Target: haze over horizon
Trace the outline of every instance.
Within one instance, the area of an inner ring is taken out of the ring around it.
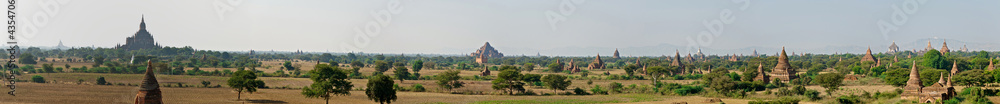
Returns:
[[[847,47],[841,50],[859,53],[854,48],[872,46],[874,51],[881,52],[894,40],[900,45],[902,50],[921,49],[926,45],[925,39],[949,39],[949,48],[956,49],[969,42],[970,50],[999,50],[996,41],[1000,36],[1000,1],[991,0],[939,1],[930,0],[914,5],[904,5],[907,0],[829,0],[813,1],[779,0],[742,2],[698,0],[616,0],[575,2],[559,0],[538,1],[533,0],[477,1],[451,0],[428,1],[406,0],[295,0],[270,1],[248,0],[230,3],[225,0],[182,0],[166,1],[144,0],[35,0],[18,2],[18,27],[22,46],[55,46],[60,40],[68,46],[81,47],[93,46],[110,47],[125,43],[125,38],[137,32],[141,15],[145,17],[146,27],[160,45],[178,47],[191,46],[197,49],[231,51],[261,50],[327,52],[469,54],[488,41],[506,55],[575,55],[611,54],[614,48],[621,49],[623,55],[651,56],[670,55],[677,49],[683,54],[693,52],[691,46],[717,50],[705,52],[719,54],[744,53],[749,49],[756,49],[763,54],[772,54],[783,46],[803,52],[817,51],[835,53],[821,48],[834,47]],[[363,31],[371,24],[379,26],[372,36],[359,36],[356,29]],[[883,34],[878,21],[888,22],[897,29]],[[698,35],[714,29],[719,30],[719,35]],[[568,8],[570,5],[576,9],[571,12],[560,12],[560,7]],[[713,21],[723,21],[729,24],[705,26]],[[893,18],[906,18],[904,22],[893,24]],[[907,6],[918,8],[907,12],[899,9]],[[940,48],[940,42],[934,41],[933,47]],[[906,15],[893,17],[894,13]],[[695,39],[694,45],[689,39]]]

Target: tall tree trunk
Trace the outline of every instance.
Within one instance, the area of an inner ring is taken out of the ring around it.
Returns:
[[[238,97],[237,101],[239,101],[241,96],[242,90],[238,90]]]

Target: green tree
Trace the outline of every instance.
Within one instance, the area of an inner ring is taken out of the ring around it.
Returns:
[[[39,59],[31,54],[21,54],[19,58],[18,56],[19,60],[18,58],[19,63],[24,64],[37,64],[36,58],[37,59]],[[95,63],[96,65],[96,62]]]
[[[48,64],[43,64],[43,69],[45,73],[54,73],[55,71],[55,70],[54,66],[50,63]]]
[[[428,68],[429,69],[436,69],[436,65],[437,65],[435,62],[431,61],[427,62],[425,62],[423,66],[424,67]]]
[[[353,67],[358,67],[358,68],[366,66],[363,64],[365,63],[363,63],[359,61],[353,61],[349,64]]]
[[[309,71],[309,75],[313,83],[309,86],[302,88],[302,94],[309,98],[323,98],[326,102],[328,104],[331,96],[338,95],[350,95],[350,91],[353,86],[347,78],[347,72],[343,70],[339,69],[339,67],[333,67],[329,65],[325,64],[319,64],[315,66],[314,70]]]
[[[92,66],[96,68],[96,67],[100,67],[99,66],[104,64],[104,62],[105,58],[103,56],[97,55],[99,56],[95,56],[93,59],[94,64]],[[22,61],[23,63],[23,60]]]
[[[975,57],[972,58],[990,58],[990,56],[988,52],[986,51],[980,51],[980,53],[979,51]]]
[[[703,81],[708,83],[706,85],[711,88],[724,95],[728,96],[732,96],[734,92],[735,90],[736,92],[736,87],[735,87],[737,82],[730,77],[726,75],[725,70],[729,70],[724,68],[719,68],[714,70],[713,70],[708,74],[703,77]]]
[[[525,91],[524,86],[523,88],[524,83],[520,81],[520,77],[522,76],[520,72],[515,70],[502,70],[498,75],[496,79],[491,82],[493,84],[492,88],[496,90],[500,90],[507,93],[511,95],[516,91],[521,92]]]
[[[290,61],[286,61],[282,64],[284,68],[284,69],[289,70],[294,70],[297,68],[295,67],[294,67]]]
[[[396,92],[396,91],[393,87],[394,83],[392,79],[388,76],[382,75],[376,75],[372,77],[374,78],[369,79],[365,92],[368,98],[368,99],[373,100],[381,104],[390,103],[395,100],[397,99]]]
[[[238,100],[240,99],[242,92],[246,92],[251,93],[256,92],[256,89],[261,86],[264,86],[264,82],[258,79],[257,78],[256,73],[253,72],[248,70],[241,70],[234,72],[228,81],[227,81],[229,86],[234,89],[238,92]]]
[[[564,66],[563,67],[562,63],[552,63],[548,65],[549,71],[556,72],[562,72],[562,70]]]
[[[39,83],[44,83],[46,82],[44,78],[44,77],[37,75],[35,75],[31,77],[32,81],[32,82]]]
[[[534,70],[535,66],[533,63],[524,63],[522,67],[524,68],[524,70],[529,72]]]
[[[947,63],[946,59],[938,50],[932,49],[930,50],[924,54],[921,65],[937,69],[947,69],[952,64]]]
[[[613,92],[618,93],[622,93],[624,85],[620,83],[616,82],[613,82],[608,85],[610,86],[608,86],[610,91]]]
[[[993,76],[988,73],[993,73],[991,72],[985,72],[982,70],[968,70],[970,71],[965,71],[961,72],[954,76],[953,77],[954,82],[955,84],[971,86],[981,86],[984,84],[991,82],[994,78]]]
[[[554,90],[552,91],[559,90],[566,90],[567,87],[572,84],[571,80],[567,79],[567,77],[565,76],[553,74],[551,74],[544,76],[542,79],[543,82],[545,82],[548,88]]]
[[[411,68],[413,68],[413,72],[416,73],[417,73],[421,70],[422,70],[424,62],[422,60],[418,60],[413,63]]]
[[[839,89],[839,87],[843,85],[842,83],[844,79],[844,75],[843,74],[835,73],[826,73],[818,75],[817,74],[815,81],[821,86],[827,89],[826,91],[828,95],[832,95],[832,91],[833,92]]]
[[[669,66],[665,67],[659,66],[651,66],[653,67],[648,67],[646,70],[648,75],[651,75],[648,77],[651,77],[653,82],[657,82],[660,76],[663,76],[668,74],[671,73],[670,68],[677,68],[674,66]]]
[[[394,74],[396,78],[397,79],[402,83],[404,79],[405,79],[409,78],[411,73],[408,71],[410,70],[405,67],[395,67]]]
[[[108,83],[102,75],[101,77],[99,77],[96,81],[97,84],[100,85],[108,85]]]
[[[629,77],[634,76],[634,72],[638,69],[638,66],[634,64],[628,64],[630,65],[626,65],[623,69],[624,69],[626,73]]]
[[[383,72],[388,71],[388,70],[391,66],[386,61],[378,60],[379,61],[375,61],[375,68],[377,72]]]
[[[528,83],[541,82],[541,80],[543,76],[539,74],[524,74],[521,79],[523,81]]]
[[[909,77],[910,69],[902,68],[895,68],[897,69],[890,70],[887,72],[881,74],[884,76],[883,81],[887,84],[897,87],[901,87],[905,84]]]
[[[456,70],[449,70],[442,73],[440,73],[436,76],[437,82],[438,85],[450,91],[452,89],[464,87],[463,85],[464,83],[460,81],[461,76],[459,76],[460,71]]]

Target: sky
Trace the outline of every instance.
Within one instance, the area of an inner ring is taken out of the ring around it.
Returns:
[[[931,0],[691,0],[18,0],[16,9],[19,45],[36,46],[56,46],[61,40],[66,46],[81,47],[87,46],[110,47],[125,43],[125,38],[137,32],[140,19],[145,18],[147,29],[160,45],[178,47],[189,46],[204,50],[237,51],[257,50],[327,52],[403,53],[469,54],[487,42],[502,52],[506,49],[515,50],[504,54],[534,54],[557,49],[594,48],[610,50],[606,52],[583,52],[610,54],[613,48],[644,47],[670,45],[682,47],[674,49],[657,49],[690,52],[696,48],[731,49],[758,47],[777,49],[781,47],[798,48],[814,48],[848,46],[886,46],[892,42],[914,42],[922,39],[939,38],[969,42],[992,43],[1000,38],[1000,0],[969,0],[953,1]],[[591,51],[587,50],[564,50],[545,53],[552,55],[579,55],[563,51]]]

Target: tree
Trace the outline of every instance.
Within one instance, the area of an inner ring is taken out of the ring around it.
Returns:
[[[36,58],[37,59],[39,59],[31,54],[21,54],[19,58],[18,56],[19,60],[18,58],[19,63],[24,64],[37,64]],[[96,62],[95,63],[96,65]]]
[[[529,83],[541,82],[541,80],[543,76],[539,74],[523,74],[523,76],[521,78],[522,81]]]
[[[551,74],[544,76],[542,79],[543,82],[545,82],[548,88],[554,90],[566,90],[567,87],[572,84],[571,80],[567,79],[567,77],[565,76],[553,74]]]
[[[283,64],[284,69],[289,70],[295,70],[296,66],[295,68],[290,61],[285,61]]]
[[[302,88],[302,94],[309,98],[323,98],[326,102],[328,104],[331,96],[336,95],[350,95],[350,91],[353,86],[347,78],[348,78],[347,72],[343,70],[339,69],[339,67],[333,67],[329,65],[325,64],[319,64],[315,66],[314,70],[309,71],[309,75],[313,83],[309,86]]]
[[[823,74],[817,75],[815,81],[816,82],[821,86],[827,89],[826,91],[828,95],[831,95],[834,91],[839,89],[840,86],[842,86],[843,78],[844,80],[844,75],[839,73],[825,73]]]
[[[31,77],[32,81],[32,82],[39,83],[44,83],[46,82],[44,78],[44,77],[37,75],[35,75]]]
[[[366,66],[361,62],[359,61],[353,61],[349,64],[353,67],[358,67],[358,68]]]
[[[42,65],[43,67],[44,72],[47,73],[53,73],[55,72],[54,68],[55,69],[53,65],[50,63],[48,64],[44,64]]]
[[[394,74],[396,78],[397,79],[402,83],[404,79],[405,79],[409,78],[411,73],[408,71],[410,70],[405,67],[395,67]]]
[[[924,54],[921,65],[937,69],[946,69],[952,65],[947,63],[945,58],[938,50],[932,49],[930,50]]]
[[[207,87],[212,83],[208,81],[204,81],[204,80],[200,83],[203,84],[203,87]]]
[[[552,63],[548,65],[549,70],[553,72],[561,72],[564,66],[563,67],[562,63]]]
[[[228,81],[227,81],[229,86],[234,89],[238,92],[238,100],[240,99],[242,92],[246,92],[251,93],[256,92],[256,89],[261,86],[264,86],[264,82],[258,79],[257,78],[256,73],[253,72],[248,70],[241,70],[234,72]]]
[[[970,71],[965,71],[961,72],[954,76],[953,75],[953,79],[955,83],[960,85],[975,86],[982,86],[983,84],[991,82],[994,77],[989,73],[995,73],[996,71],[989,72],[985,72],[982,70],[968,70]]]
[[[626,73],[629,77],[634,76],[634,72],[638,69],[638,66],[634,64],[628,64],[630,65],[626,65],[623,69],[627,72]]]
[[[518,92],[522,92],[526,90],[523,87],[524,83],[520,81],[520,77],[522,76],[520,72],[515,70],[502,70],[498,75],[496,79],[492,81],[492,88],[496,90],[500,90],[509,94],[513,95],[513,92],[517,91]]]
[[[523,69],[529,72],[534,70],[535,66],[533,63],[524,63],[522,67],[525,68]]]
[[[647,71],[646,73],[651,77],[653,82],[657,82],[659,77],[668,74],[672,72],[667,68],[677,68],[674,66],[663,67],[661,66],[651,66],[653,67],[649,67],[646,69]]]
[[[436,69],[436,63],[432,61],[428,62],[425,62],[423,66],[424,67],[428,68],[429,69]]]
[[[910,72],[910,69],[902,68],[898,68],[896,69],[890,70],[887,72],[881,74],[885,77],[883,80],[887,84],[897,87],[901,87],[906,84],[906,81],[908,81],[908,77]]]
[[[102,75],[101,77],[99,77],[96,81],[97,84],[100,85],[108,85],[108,83]]]
[[[365,91],[368,98],[368,99],[373,100],[382,104],[389,103],[397,99],[396,92],[396,91],[393,87],[394,83],[392,79],[388,76],[382,75],[376,75],[372,77],[374,78],[369,79],[368,83],[367,84],[367,88]]]
[[[463,85],[464,83],[460,81],[461,76],[459,76],[460,71],[456,70],[449,70],[442,73],[440,73],[436,76],[437,82],[438,85],[448,90],[464,87]]]
[[[610,83],[608,87],[609,87],[609,89],[611,92],[622,93],[622,92],[624,85],[620,83],[616,82],[611,82],[613,83]]]
[[[736,87],[736,81],[735,81],[730,77],[726,75],[725,70],[729,70],[724,68],[720,68],[718,69],[712,70],[711,72],[703,77],[703,80],[708,83],[706,85],[711,88],[724,95],[728,96],[732,96],[732,92],[736,91],[735,85]]]
[[[385,61],[379,60],[375,62],[375,68],[377,72],[384,72],[388,70],[391,66]]]
[[[413,63],[411,68],[413,68],[413,72],[416,73],[420,71],[421,70],[422,70],[424,62],[422,60],[418,60]]]

